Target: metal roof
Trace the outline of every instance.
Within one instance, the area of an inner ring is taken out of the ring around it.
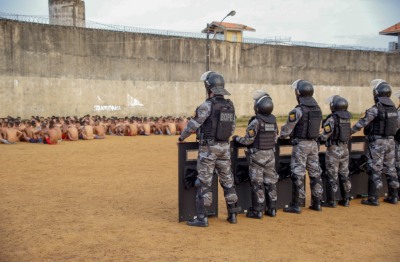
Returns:
[[[209,25],[209,30],[212,34],[215,31],[225,31],[223,30],[232,31],[256,31],[255,29],[250,27],[246,25],[240,24],[231,23],[223,22],[222,23],[215,21],[214,21],[210,24]],[[202,33],[207,33],[208,28],[206,26],[206,28],[202,30]]]
[[[389,35],[396,36],[400,34],[400,23],[398,23],[380,32],[379,33],[379,34],[384,35]]]

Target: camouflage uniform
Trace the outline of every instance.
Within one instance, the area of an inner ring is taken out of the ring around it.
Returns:
[[[277,198],[277,193],[276,184],[278,181],[278,175],[275,169],[275,154],[274,149],[264,150],[258,150],[251,147],[248,152],[249,156],[249,175],[252,187],[252,191],[257,203],[262,207],[265,201],[265,196],[267,195],[269,202],[276,202]],[[258,119],[254,118],[249,124],[247,128],[245,137],[238,137],[234,140],[239,143],[248,146],[253,144],[254,140],[258,133],[260,124]],[[277,141],[278,135],[278,130],[275,128],[275,142]],[[264,192],[263,183],[265,187],[265,194]]]
[[[342,192],[343,199],[347,199],[350,197],[351,183],[349,176],[349,155],[348,144],[343,142],[338,141],[335,144],[327,145],[327,148],[325,156],[326,172],[328,176],[329,180],[329,185],[333,192],[333,201],[335,196],[338,189],[338,173],[340,176],[340,180],[342,183],[344,192]],[[329,116],[326,120],[323,125],[323,131],[320,138],[324,141],[328,140],[335,131],[335,120],[333,116]]]
[[[396,159],[395,163],[397,174],[397,181],[399,181],[400,183],[400,130],[398,130],[396,135],[395,138],[395,151]],[[398,191],[398,195],[400,199],[400,191]]]
[[[201,194],[198,198],[206,208],[207,207],[211,206],[213,197],[211,192],[212,180],[215,169],[219,179],[220,183],[224,191],[225,202],[229,205],[236,204],[238,199],[234,185],[233,175],[231,171],[230,152],[230,147],[229,142],[214,142],[206,143],[200,140],[200,144],[197,163],[198,179],[201,189]],[[181,136],[182,140],[190,136],[194,132],[198,130],[210,115],[211,111],[211,103],[208,99],[198,107],[196,111],[196,116],[189,121],[187,127],[182,132]]]
[[[388,182],[388,188],[398,190],[399,186],[395,164],[395,144],[394,137],[390,136],[387,137],[374,135],[368,135],[367,137],[369,142],[368,153],[368,163],[367,161],[369,178],[368,181],[368,197],[376,201],[377,201],[379,195],[378,192],[383,187],[381,175],[383,173],[385,174]],[[358,121],[352,128],[352,134],[353,134],[368,126],[378,115],[378,107],[375,105],[366,111],[365,116]],[[398,116],[397,126],[399,126],[400,116]]]
[[[310,178],[310,184],[312,196],[316,198],[321,199],[323,191],[321,176],[322,171],[320,167],[318,154],[319,152],[317,140],[306,140],[293,138],[293,146],[290,166],[291,164],[292,179],[299,191],[299,199],[305,199],[305,190],[303,182],[305,177],[306,169]],[[300,108],[296,107],[289,114],[287,122],[281,129],[281,133],[280,137],[283,138],[290,136],[299,120],[304,116]]]

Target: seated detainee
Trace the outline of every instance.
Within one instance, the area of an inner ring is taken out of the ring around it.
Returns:
[[[161,117],[156,120],[157,121],[151,122],[154,124],[150,124],[151,129],[151,133],[154,133],[155,135],[159,135],[163,134],[163,129],[164,119],[165,118]]]
[[[106,133],[105,129],[103,125],[101,125],[99,120],[95,120],[95,126],[93,128],[94,138],[97,139],[104,139],[106,137]]]
[[[144,135],[149,136],[151,133],[151,128],[150,124],[147,119],[148,118],[144,118],[142,123],[140,127],[140,131],[139,133],[140,135]]]
[[[78,138],[85,140],[90,140],[94,139],[94,137],[93,126],[89,125],[89,123],[88,121],[84,121],[80,124],[82,125],[81,130],[80,137]]]
[[[41,130],[40,126],[37,126],[37,122],[34,120],[33,119],[30,123],[30,127],[29,125],[25,130],[25,133],[23,133],[24,138],[26,142],[33,143],[38,143],[40,142],[39,137],[40,139],[40,130]]]
[[[188,121],[189,120],[185,117],[181,118],[178,118],[178,120],[176,126],[177,134],[181,134],[184,129],[186,128]]]
[[[66,140],[73,141],[77,141],[79,139],[79,135],[78,130],[75,125],[75,121],[71,119],[69,122],[70,123],[68,127],[67,132]]]
[[[24,134],[26,127],[26,121],[28,120],[25,120],[21,121],[21,123],[15,123],[15,127],[20,131],[21,131],[22,135],[20,137],[20,141],[25,141],[23,134]]]
[[[176,126],[174,120],[172,118],[168,118],[165,122],[163,126],[163,134],[168,135],[176,135],[177,131],[176,133]]]
[[[2,137],[0,141],[5,144],[15,144],[19,141],[21,136],[22,136],[22,132],[18,130],[18,129],[14,127],[14,123],[12,122],[8,122],[8,127],[2,130]]]
[[[138,133],[138,125],[136,121],[132,119],[129,119],[128,124],[126,127],[126,134],[124,135],[129,136],[136,136]]]
[[[60,122],[59,118],[56,118],[52,121],[54,121],[54,129],[56,130],[57,134],[57,138],[59,142],[62,141],[62,132],[61,127],[62,129],[62,124]]]
[[[58,143],[58,133],[54,125],[55,124],[53,120],[52,119],[49,123],[49,127],[47,128],[42,129],[43,143],[44,144],[54,145]]]
[[[111,135],[115,135],[115,128],[116,124],[115,119],[108,119],[107,123],[107,127],[106,134]]]
[[[124,136],[125,134],[125,124],[123,119],[120,119],[115,121],[116,125],[115,124],[114,134],[120,136]]]

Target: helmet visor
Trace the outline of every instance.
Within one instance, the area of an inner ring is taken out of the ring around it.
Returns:
[[[258,100],[262,97],[266,96],[270,96],[265,92],[267,91],[261,90],[257,90],[253,92],[253,100],[257,101]]]
[[[204,73],[203,73],[200,78],[201,81],[205,81],[206,80],[208,75],[212,72],[214,71],[208,71]]]

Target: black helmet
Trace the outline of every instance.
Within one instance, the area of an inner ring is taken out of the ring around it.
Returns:
[[[374,97],[390,97],[392,93],[391,88],[391,86],[385,82],[381,82],[375,89],[374,87],[374,93],[373,91]]]
[[[207,71],[209,72],[205,72],[201,77],[200,80],[204,81],[205,88],[209,91],[217,95],[230,95],[230,93],[229,92],[225,90],[225,82],[223,76],[218,73],[211,71]]]
[[[314,92],[314,88],[312,84],[309,82],[308,81],[299,79],[300,80],[296,80],[292,85],[292,88],[295,89],[296,95],[298,97],[312,97]]]
[[[348,101],[344,98],[337,95],[331,99],[330,105],[330,109],[332,112],[339,111],[346,111],[348,108]]]
[[[271,97],[267,94],[265,94],[265,95],[256,100],[254,105],[254,109],[256,114],[269,115],[272,113],[274,105],[273,104]]]

